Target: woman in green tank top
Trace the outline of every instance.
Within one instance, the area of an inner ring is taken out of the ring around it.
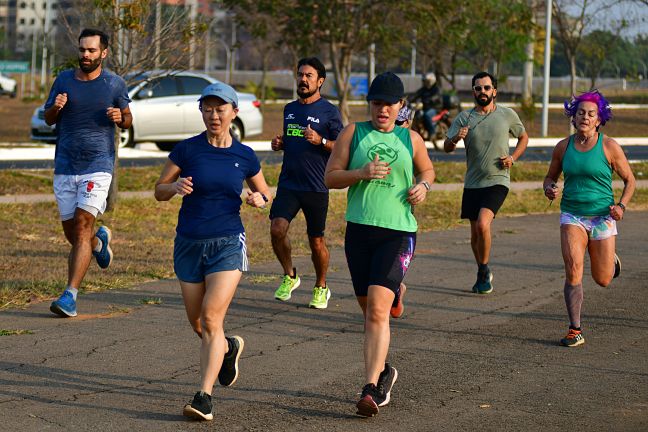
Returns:
[[[560,228],[561,232],[561,246],[565,269],[564,296],[570,323],[568,333],[559,343],[564,346],[571,347],[582,345],[585,341],[581,327],[580,313],[583,300],[582,283],[585,251],[589,251],[592,276],[596,283],[606,288],[619,274],[621,267],[619,259],[615,252],[616,222],[622,219],[635,188],[635,179],[625,155],[619,144],[613,139],[598,131],[611,117],[611,110],[607,101],[596,89],[565,102],[565,114],[570,117],[577,133],[560,141],[554,149],[550,166],[543,185],[546,197],[552,201],[558,197],[559,188],[556,184],[560,175],[564,173],[564,185],[561,202]],[[619,175],[625,184],[618,202],[615,204],[612,186],[612,171]]]
[[[387,405],[390,399],[390,391],[398,375],[395,368],[386,363],[390,340],[390,317],[400,317],[403,311],[402,296],[406,288],[402,281],[413,256],[416,238],[417,225],[411,207],[424,201],[435,176],[424,142],[418,133],[394,125],[398,114],[404,103],[404,88],[400,78],[389,72],[378,75],[371,84],[367,98],[370,104],[371,121],[350,124],[340,133],[326,168],[325,183],[331,189],[349,188],[347,198],[345,252],[356,296],[365,318],[364,356],[366,379],[360,400],[357,404],[358,415],[372,416],[378,413],[379,407]]]

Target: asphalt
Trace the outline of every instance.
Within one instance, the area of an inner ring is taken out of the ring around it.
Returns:
[[[0,337],[0,431],[85,430],[120,431],[185,431],[208,430],[249,431],[551,431],[555,430],[622,431],[648,431],[648,325],[646,297],[648,230],[644,229],[648,213],[630,211],[619,226],[618,251],[623,263],[622,274],[608,289],[595,286],[586,264],[583,322],[586,345],[576,348],[560,348],[556,342],[567,332],[567,319],[562,297],[563,275],[557,215],[534,215],[494,220],[493,254],[494,292],[488,296],[470,293],[475,274],[467,227],[419,235],[416,258],[406,279],[408,285],[404,318],[392,321],[390,361],[400,372],[389,404],[372,420],[355,417],[355,404],[363,384],[362,317],[354,297],[342,249],[333,247],[328,281],[333,293],[327,310],[307,309],[314,274],[308,257],[295,258],[304,282],[287,304],[274,300],[272,294],[279,281],[280,266],[270,257],[268,263],[255,265],[242,281],[226,319],[226,334],[239,334],[246,340],[237,383],[229,388],[214,388],[215,421],[199,424],[181,417],[182,408],[197,389],[199,378],[199,341],[187,322],[176,280],[162,280],[127,289],[79,295],[79,317],[70,320],[52,316],[48,302],[0,312],[0,329],[27,331],[18,335]],[[159,304],[143,304],[149,299],[159,299]]]

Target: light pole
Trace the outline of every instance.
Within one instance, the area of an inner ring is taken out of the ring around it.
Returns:
[[[47,46],[47,38],[49,34],[50,25],[50,21],[51,0],[46,0],[45,6],[45,10],[43,28],[43,45],[42,49],[41,70],[40,95],[41,99],[44,95],[44,91],[46,83],[48,49]]]
[[[542,121],[542,128],[541,133],[542,137],[547,137],[548,133],[548,110],[550,87],[550,72],[551,50],[551,32],[552,10],[552,0],[545,0],[546,4],[546,9],[545,11],[546,15],[545,34],[544,71],[543,94]]]

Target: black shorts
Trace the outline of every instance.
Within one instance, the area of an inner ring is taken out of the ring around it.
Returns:
[[[482,188],[464,188],[462,200],[461,219],[468,219],[472,221],[477,221],[481,208],[488,208],[496,215],[503,203],[509,191],[508,187],[501,185],[494,185],[494,186]]]
[[[369,285],[376,285],[383,286],[394,292],[398,298],[400,284],[404,278],[413,258],[416,242],[416,232],[407,232],[349,222],[346,227],[345,244],[345,253],[356,296],[361,297],[367,296]]]
[[[271,207],[269,219],[283,218],[291,222],[301,208],[303,212],[307,226],[307,233],[309,237],[323,237],[325,229],[329,199],[329,192],[321,192],[296,191],[279,187]]]

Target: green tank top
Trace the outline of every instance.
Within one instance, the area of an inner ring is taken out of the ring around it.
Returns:
[[[580,216],[603,216],[609,214],[609,206],[614,204],[614,198],[612,186],[612,169],[605,155],[603,147],[603,134],[599,133],[598,140],[593,148],[585,152],[579,152],[574,145],[575,134],[570,137],[562,162],[562,168],[564,175],[564,188],[561,203],[561,211]]]
[[[410,130],[396,126],[392,132],[382,132],[373,128],[371,122],[356,123],[350,150],[348,169],[352,170],[361,168],[374,159],[376,153],[380,160],[388,162],[391,169],[390,173],[385,179],[362,180],[348,188],[346,220],[350,222],[409,232],[417,232],[417,223],[412,213],[411,205],[407,201],[408,191],[413,184],[414,175],[413,168],[413,152]]]

